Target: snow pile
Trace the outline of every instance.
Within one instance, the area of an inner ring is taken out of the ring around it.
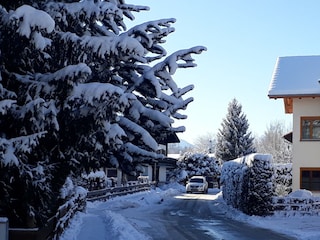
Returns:
[[[172,198],[184,192],[184,186],[175,183],[148,191],[117,197],[104,202],[88,202],[86,213],[81,212],[76,214],[69,226],[60,238],[60,240],[82,240],[121,239],[125,240],[132,239],[151,239],[142,230],[141,226],[149,226],[150,222],[154,221],[151,214],[150,215],[145,214],[153,211],[149,211],[156,208],[165,211],[170,208]],[[222,197],[221,192],[209,192],[209,195],[214,194],[213,199],[210,205],[216,210],[224,212],[226,216],[225,221],[229,221],[229,218],[252,225],[276,231],[287,235],[297,239],[314,240],[319,239],[320,235],[319,231],[320,225],[319,216],[305,216],[297,215],[293,216],[273,215],[264,217],[258,216],[249,216],[226,204]],[[215,230],[214,223],[210,222],[209,229]],[[201,221],[200,226],[205,228],[207,221]],[[160,226],[157,230],[160,233],[165,230]],[[302,190],[302,195],[307,192]],[[141,219],[146,219],[142,223]],[[244,227],[243,231],[247,231]],[[213,206],[220,206],[216,208]]]
[[[56,237],[61,234],[68,225],[73,216],[79,211],[83,211],[86,207],[86,202],[87,192],[84,188],[79,186],[75,186],[70,177],[67,177],[67,178],[64,184],[60,190],[60,197],[64,202],[58,209],[57,213],[55,215],[57,221],[54,232],[56,236],[54,237]]]
[[[225,162],[222,167],[221,182],[223,185],[223,197],[227,203],[249,215],[262,215],[262,216],[270,214],[272,207],[273,185],[272,181],[273,175],[273,168],[271,163],[272,159],[271,155],[255,154],[251,154],[244,157],[239,158],[232,161]]]
[[[114,212],[106,210],[105,213],[106,220],[110,222],[112,233],[117,236],[117,239],[129,240],[144,239],[148,239],[148,237],[142,233],[139,232],[134,226],[130,224],[126,218]],[[127,233],[129,232],[130,234]]]
[[[93,171],[89,172],[89,174],[82,173],[81,176],[81,177],[83,181],[81,184],[82,185],[88,189],[91,190],[104,189],[102,188],[110,187],[114,185],[113,180],[107,177],[104,171],[100,170],[101,171]]]
[[[311,198],[313,195],[311,191],[303,189],[299,189],[301,190],[298,190],[289,194],[288,197],[297,198]]]
[[[184,187],[176,183],[171,183],[173,184],[166,185],[161,188],[152,189],[149,191],[135,193],[133,194],[116,197],[104,202],[100,201],[90,202],[87,203],[87,213],[81,212],[77,213],[70,223],[69,227],[61,236],[59,240],[85,240],[90,239],[90,240],[113,239],[133,240],[138,239],[142,240],[147,239],[151,238],[139,230],[136,225],[137,223],[133,222],[122,215],[121,212],[130,209],[137,212],[134,215],[142,214],[142,212],[150,210],[149,208],[154,209],[155,207],[160,208],[165,206],[164,202],[170,201],[172,197],[180,194],[184,191]]]

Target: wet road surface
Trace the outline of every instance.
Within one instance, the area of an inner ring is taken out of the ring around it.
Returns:
[[[214,201],[215,195],[211,193],[209,194],[182,194],[178,196],[165,208],[158,211],[156,209],[148,214],[147,212],[144,219],[140,219],[140,221],[148,221],[147,224],[140,226],[141,230],[149,235],[153,239],[157,240],[164,239],[171,239],[180,240],[184,239],[197,240],[215,239],[220,240],[282,240],[296,239],[295,238],[277,233],[270,230],[256,227],[227,218],[218,201]]]

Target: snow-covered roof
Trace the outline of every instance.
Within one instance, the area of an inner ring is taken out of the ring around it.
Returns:
[[[293,97],[314,96],[320,96],[320,55],[315,55],[313,56],[299,56],[279,57],[277,60],[268,93],[269,98]]]

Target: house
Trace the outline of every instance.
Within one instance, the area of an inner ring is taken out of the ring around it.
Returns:
[[[293,180],[292,185],[293,191],[300,189],[307,189],[314,192],[320,191],[320,56],[293,56],[289,57],[279,57],[277,60],[269,89],[268,93],[268,97],[272,99],[283,99],[285,114],[292,114],[293,122],[293,132],[285,137],[292,140],[292,168]]]
[[[163,132],[155,138],[159,145],[158,153],[162,153],[165,157],[161,159],[150,159],[142,163],[143,171],[139,176],[148,177],[149,182],[150,181],[156,182],[156,184],[162,184],[167,182],[167,174],[170,169],[174,169],[176,167],[176,163],[177,159],[168,156],[168,143],[176,143],[180,142],[179,138],[177,137],[176,133],[172,132]],[[113,168],[104,168],[102,169],[105,173],[106,177],[113,180],[114,185],[119,186],[125,184],[129,181],[133,181],[137,180],[137,176],[130,176],[122,172],[121,169]]]
[[[152,163],[146,163],[144,167],[144,172],[141,174],[144,176],[149,176],[149,180],[154,181],[158,184],[166,183],[168,179],[167,178],[167,174],[168,170],[175,168],[177,159],[168,156],[168,144],[171,143],[179,143],[180,141],[175,132],[164,132],[163,133],[156,137],[156,140],[159,144],[159,148],[158,152],[161,153],[166,156],[165,158],[155,161],[151,164]]]

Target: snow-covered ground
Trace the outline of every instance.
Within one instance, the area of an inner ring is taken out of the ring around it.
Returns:
[[[133,240],[138,239],[142,240],[151,238],[146,233],[142,231],[142,226],[148,224],[148,220],[144,221],[137,220],[142,218],[150,211],[156,208],[158,209],[165,208],[175,196],[180,195],[184,192],[184,187],[177,184],[172,184],[145,192],[136,193],[131,195],[117,197],[104,202],[97,201],[92,203],[88,202],[86,213],[78,213],[71,222],[69,227],[60,238],[60,240],[84,240],[88,239],[93,240],[110,239]],[[287,217],[281,216],[271,216],[267,217],[249,216],[244,214],[225,204],[221,192],[216,189],[210,189],[209,194],[214,195],[212,198],[213,204],[218,203],[222,206],[223,211],[225,211],[227,217],[253,225],[269,229],[295,237],[298,239],[311,240],[320,239],[320,216],[292,216]],[[124,215],[124,210],[127,213]]]

